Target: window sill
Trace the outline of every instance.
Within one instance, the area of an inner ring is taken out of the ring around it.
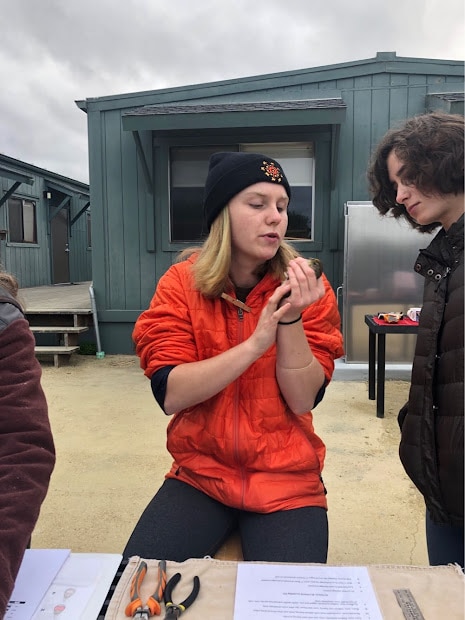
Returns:
[[[7,242],[7,247],[23,247],[34,248],[38,248],[41,246],[37,243],[19,242]]]

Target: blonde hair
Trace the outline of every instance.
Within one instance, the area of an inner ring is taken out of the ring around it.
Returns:
[[[201,247],[189,247],[182,251],[178,257],[179,262],[193,255],[197,255],[197,259],[192,268],[196,288],[207,297],[214,298],[218,297],[233,286],[229,275],[231,264],[231,228],[228,208],[224,208],[212,223],[209,234]],[[281,281],[285,278],[288,264],[290,260],[300,255],[288,242],[282,241],[277,252],[273,258],[266,262],[260,274],[262,276],[270,272],[277,280]]]

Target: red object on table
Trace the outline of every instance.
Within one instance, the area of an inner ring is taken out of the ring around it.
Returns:
[[[389,322],[383,319],[378,318],[374,316],[372,318],[374,322],[378,324],[379,325],[383,325],[387,326],[391,325],[396,326],[394,325],[416,326],[418,326],[418,321],[413,321],[409,318],[408,317],[404,317],[398,321],[396,322]]]

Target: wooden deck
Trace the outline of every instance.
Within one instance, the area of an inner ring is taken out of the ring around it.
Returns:
[[[75,311],[86,310],[91,311],[91,303],[89,291],[90,281],[80,283],[59,285],[43,286],[20,289],[19,294],[20,302],[24,305],[26,313],[32,313],[44,311]]]

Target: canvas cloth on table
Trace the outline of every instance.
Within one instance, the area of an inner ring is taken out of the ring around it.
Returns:
[[[370,565],[368,569],[383,617],[390,620],[404,620],[404,615],[398,604],[393,589],[410,589],[426,619],[464,620],[464,606],[465,582],[463,574],[459,567],[454,565],[431,567],[384,565]],[[181,572],[182,578],[175,590],[175,601],[182,601],[192,589],[194,575],[198,575],[200,579],[200,593],[193,605],[186,612],[186,620],[194,620],[204,618],[220,618],[224,620],[233,620],[236,577],[238,562],[204,558],[190,559],[181,563],[167,561],[167,579],[177,572]],[[130,583],[142,558],[135,556],[130,559],[116,588],[105,616],[105,620],[126,620],[125,608],[129,600]],[[152,594],[156,580],[158,560],[146,559],[148,571],[142,586],[142,597],[144,601]]]

